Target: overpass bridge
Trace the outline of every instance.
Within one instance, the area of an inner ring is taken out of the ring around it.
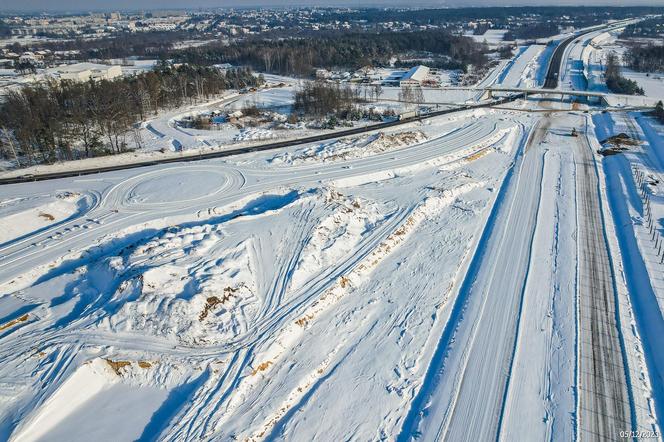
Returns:
[[[659,100],[651,97],[636,95],[629,95],[617,94],[609,92],[587,91],[564,89],[532,88],[509,88],[497,86],[478,87],[478,90],[484,91],[482,98],[488,99],[492,99],[494,93],[523,94],[525,98],[535,95],[544,96],[560,96],[562,102],[566,97],[577,97],[586,98],[589,102],[614,107],[624,107],[628,106],[637,107],[654,107]]]
[[[643,96],[623,95],[606,92],[588,91],[582,91],[563,89],[531,88],[516,88],[496,86],[469,86],[467,87],[454,87],[436,88],[437,91],[454,90],[481,92],[482,94],[479,100],[485,103],[498,102],[507,99],[511,101],[518,99],[527,99],[534,96],[539,96],[544,99],[553,96],[561,99],[577,97],[588,99],[591,104],[596,104],[613,108],[653,108],[659,99]],[[425,101],[410,101],[381,98],[380,102],[389,101],[422,105],[459,106],[459,102]]]
[[[579,97],[590,98],[608,105],[606,98],[608,96],[624,97],[613,94],[603,92],[581,91],[562,89],[536,88],[519,88],[490,85],[490,86],[447,87],[441,89],[443,90],[461,90],[483,92],[482,99],[487,100],[493,99],[494,93],[522,94],[525,98],[534,95],[560,96],[562,101],[565,97]]]

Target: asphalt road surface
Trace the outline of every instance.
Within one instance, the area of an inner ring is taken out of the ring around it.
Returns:
[[[578,261],[577,278],[579,327],[578,334],[578,440],[618,440],[621,431],[632,430],[631,400],[628,392],[625,357],[616,310],[617,297],[614,282],[614,276],[609,257],[598,193],[598,177],[591,151],[586,138],[579,137],[578,149],[575,153],[577,176]]]
[[[561,65],[567,46],[579,36],[588,33],[588,32],[581,34],[572,36],[560,43],[553,54],[549,64],[543,87],[545,89],[555,89],[558,85],[558,79]]]

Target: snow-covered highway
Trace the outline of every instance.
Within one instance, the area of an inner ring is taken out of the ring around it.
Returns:
[[[657,265],[650,251],[636,275],[627,260],[655,235],[645,228],[643,206],[635,213],[636,191],[624,198],[621,186],[606,186],[624,168],[622,156],[603,157],[596,151],[611,116],[579,102],[515,100],[512,108],[467,110],[369,133],[228,157],[0,186],[0,274],[0,440],[135,440],[614,440],[631,431],[654,435],[660,430],[661,361],[653,352],[661,350]],[[534,44],[523,48],[504,73],[489,76],[511,86],[536,86],[551,53]],[[658,142],[651,128],[650,144],[626,157],[658,171]],[[567,71],[582,54],[572,38]],[[652,179],[652,206],[664,193]],[[628,120],[633,137],[645,136]],[[634,286],[650,288],[646,295],[634,293]]]
[[[422,433],[426,441],[452,437],[467,440],[486,440],[494,437],[498,430],[502,404],[512,357],[523,288],[526,279],[533,232],[535,227],[542,169],[542,154],[531,149],[525,134],[519,147],[518,159],[510,172],[483,237],[457,299],[453,318],[447,325],[432,367],[413,409],[409,412],[415,420],[412,431]],[[540,136],[544,129],[536,128],[534,137]],[[425,416],[421,422],[417,422],[418,416]],[[482,401],[476,400],[479,395],[483,397]]]

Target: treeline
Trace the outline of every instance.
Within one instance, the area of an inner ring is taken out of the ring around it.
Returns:
[[[488,61],[484,46],[475,42],[471,38],[452,35],[444,31],[432,30],[417,32],[358,33],[343,35],[331,35],[306,39],[266,40],[259,39],[240,41],[227,45],[218,43],[196,48],[189,48],[178,53],[174,56],[176,60],[189,63],[207,65],[218,63],[227,63],[249,66],[256,70],[285,75],[311,76],[315,68],[343,68],[354,69],[368,65],[388,65],[391,58],[412,52],[426,52],[445,59],[445,67],[452,69],[460,69],[465,71],[469,64],[480,67],[484,66]]]
[[[52,81],[24,87],[16,91],[10,91],[0,107],[0,142],[2,146],[2,155],[6,158],[24,158],[30,164],[37,162],[49,162],[118,153],[128,150],[130,142],[132,146],[140,147],[141,141],[137,123],[162,109],[178,107],[202,99],[206,100],[228,89],[238,89],[258,85],[262,80],[247,69],[228,71],[224,73],[214,68],[186,65],[175,67],[163,64],[153,71],[132,77],[88,82]]]
[[[155,31],[136,33],[125,32],[112,36],[99,39],[92,39],[78,38],[66,40],[61,39],[57,41],[37,41],[24,45],[14,43],[8,47],[14,51],[20,53],[26,50],[79,51],[80,55],[71,56],[77,59],[95,59],[124,58],[132,56],[142,56],[157,57],[161,55],[167,55],[172,50],[175,43],[194,38],[196,36],[184,31]]]
[[[643,89],[639,87],[635,81],[626,78],[621,75],[618,57],[615,53],[611,52],[607,56],[605,72],[605,76],[606,84],[609,90],[615,93],[630,95],[644,95]]]
[[[656,105],[654,112],[653,110],[653,115],[659,122],[664,123],[664,104],[660,99]]]
[[[656,17],[648,19],[626,26],[620,36],[621,38],[638,37],[656,38],[664,35],[664,17]]]
[[[647,72],[651,73],[664,71],[664,46],[649,45],[647,46],[633,46],[627,51],[623,57],[625,62],[631,69],[642,72]]]
[[[377,99],[382,93],[382,87],[378,85],[366,85],[362,88],[317,80],[305,82],[296,93],[293,112],[289,117],[289,122],[294,123],[302,117],[308,118],[313,117],[323,120],[322,128],[332,129],[340,125],[351,125],[351,121],[367,120],[376,121],[382,121],[386,118],[392,118],[396,116],[394,110],[377,111],[371,107],[361,106],[357,104]],[[413,88],[404,88],[409,90]]]
[[[352,88],[347,84],[343,85],[319,81],[311,81],[306,83],[295,93],[295,98],[294,111],[299,114],[316,117],[321,117],[333,114],[340,116],[345,113],[352,111],[359,98],[359,89]]]
[[[7,37],[11,36],[12,33],[11,28],[7,23],[1,20],[0,21],[0,37]]]
[[[563,24],[574,23],[579,27],[602,23],[609,19],[616,19],[662,13],[664,8],[645,6],[615,7],[579,6],[575,7],[563,6],[519,6],[501,7],[484,7],[425,9],[396,9],[381,8],[342,12],[330,14],[330,18],[342,21],[352,21],[361,20],[371,23],[393,21],[404,21],[422,25],[431,24],[443,24],[455,21],[463,22],[487,19],[493,23],[501,25],[510,23],[523,18],[547,19],[556,20]]]
[[[518,39],[522,39],[527,40],[548,37],[559,34],[559,26],[555,23],[551,21],[546,21],[538,23],[515,27],[505,34],[504,39],[510,41]]]

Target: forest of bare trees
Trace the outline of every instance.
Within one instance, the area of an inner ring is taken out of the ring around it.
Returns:
[[[652,45],[638,45],[632,47],[625,53],[624,58],[627,65],[632,69],[642,72],[654,73],[659,72],[664,72],[664,46]]]
[[[132,77],[98,81],[78,82],[54,80],[24,87],[10,92],[0,107],[0,152],[4,158],[22,160],[28,164],[66,160],[125,152],[131,146],[140,147],[141,141],[137,123],[162,110],[206,100],[228,89],[239,89],[259,84],[262,80],[247,69],[222,72],[214,68],[186,65],[175,67],[164,64],[152,71]]]
[[[359,89],[351,88],[348,84],[342,85],[318,81],[305,82],[300,89],[296,93],[294,111],[312,117],[322,117],[331,114],[339,115],[352,110],[359,98]]]
[[[229,44],[219,43],[193,48],[189,48],[173,55],[173,58],[179,61],[204,65],[227,62],[236,65],[244,65],[263,72],[306,77],[311,76],[316,68],[335,68],[354,69],[369,65],[388,65],[391,58],[410,53],[423,52],[435,57],[438,61],[430,65],[465,70],[469,64],[482,68],[488,61],[486,54],[487,48],[467,37],[452,35],[442,30],[415,32],[363,33],[336,35],[303,39],[271,40],[260,39],[239,41]]]
[[[644,95],[643,89],[639,87],[635,81],[623,77],[620,71],[620,65],[618,57],[615,53],[612,52],[607,55],[605,70],[604,74],[607,86],[610,91],[615,93],[631,95]]]
[[[305,82],[295,94],[295,103],[291,119],[295,121],[301,117],[322,119],[326,120],[323,128],[333,128],[340,124],[346,124],[350,121],[357,121],[361,119],[366,119],[374,121],[381,121],[385,118],[394,118],[396,113],[392,110],[385,110],[380,112],[369,106],[360,106],[361,102],[365,104],[379,98],[384,93],[380,84],[355,86],[344,84],[332,83],[318,80]]]

